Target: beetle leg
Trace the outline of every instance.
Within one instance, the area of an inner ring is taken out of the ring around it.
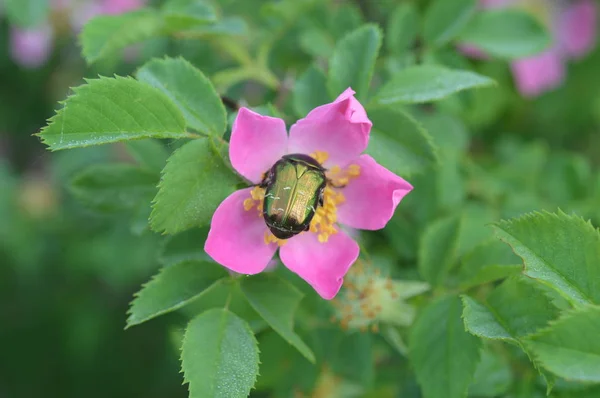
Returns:
[[[324,204],[324,194],[323,189],[320,193],[318,201],[318,205],[321,206],[325,205]]]

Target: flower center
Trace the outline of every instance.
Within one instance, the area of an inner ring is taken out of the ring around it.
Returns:
[[[325,172],[327,179],[327,183],[323,191],[323,204],[315,209],[315,213],[312,219],[309,227],[309,231],[317,234],[319,242],[326,243],[330,236],[338,232],[338,230],[335,225],[337,221],[337,209],[339,205],[345,202],[345,197],[341,191],[350,181],[360,175],[360,166],[352,164],[343,169],[336,165]],[[244,200],[243,204],[245,211],[250,211],[256,208],[258,217],[263,217],[263,206],[265,194],[265,188],[257,186],[250,191],[250,197]],[[265,244],[276,243],[281,247],[287,240],[279,239],[273,235],[271,231],[266,230],[264,240]],[[329,157],[329,153],[322,151],[317,151],[309,155],[316,160],[319,164],[323,164]]]

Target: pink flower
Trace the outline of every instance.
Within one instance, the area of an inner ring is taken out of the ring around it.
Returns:
[[[315,108],[304,118],[293,125],[288,136],[283,120],[258,114],[246,108],[240,110],[234,124],[231,136],[229,154],[232,165],[240,174],[255,184],[260,184],[266,172],[286,154],[309,154],[325,168],[328,182],[323,195],[323,205],[318,207],[308,230],[285,240],[279,240],[269,230],[262,216],[263,187],[257,186],[236,191],[222,202],[213,216],[205,250],[214,260],[233,271],[244,274],[261,273],[267,266],[277,250],[284,265],[307,282],[325,299],[332,299],[341,287],[344,275],[359,256],[359,245],[338,226],[337,222],[352,228],[374,230],[383,228],[390,219],[402,198],[412,190],[412,185],[375,162],[374,158],[361,153],[366,149],[372,124],[362,106],[353,96],[354,92],[350,87],[332,103]]]
[[[551,48],[534,56],[514,61],[511,67],[517,88],[521,94],[527,97],[534,97],[560,86],[564,80],[566,72],[566,62],[570,59],[577,59],[583,57],[595,47],[597,11],[594,0],[578,0],[565,4],[553,2],[549,0],[541,0],[542,5],[538,9],[549,14],[548,20],[550,30],[553,35],[553,42]],[[480,0],[480,4],[485,8],[494,8],[510,6],[535,8],[530,0]],[[470,51],[464,53],[470,55],[474,50],[467,44],[462,44]]]
[[[27,68],[37,68],[43,65],[47,60],[51,54],[53,43],[53,32],[51,27],[47,23],[38,27],[29,29],[11,28],[10,35],[10,51],[12,59],[18,64]]]

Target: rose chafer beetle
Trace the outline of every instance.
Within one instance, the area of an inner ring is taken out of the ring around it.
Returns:
[[[272,234],[279,239],[287,239],[309,229],[312,220],[318,206],[323,204],[323,191],[327,182],[324,168],[312,157],[302,154],[290,154],[283,157],[272,166],[260,186],[266,189],[263,205],[263,217]]]

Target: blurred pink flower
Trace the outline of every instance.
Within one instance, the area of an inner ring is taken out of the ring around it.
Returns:
[[[27,68],[37,68],[43,65],[47,60],[51,53],[53,45],[53,29],[47,24],[43,24],[38,27],[29,29],[24,29],[12,27],[10,31],[10,51],[11,57],[16,64]]]
[[[534,5],[532,0],[479,0],[483,8],[520,7],[530,9],[537,5],[537,9],[549,13],[548,23],[553,39],[551,47],[545,51],[534,56],[517,60],[512,63],[511,67],[517,88],[524,97],[534,97],[560,86],[565,78],[566,68],[566,62],[570,59],[577,59],[583,57],[594,48],[596,39],[597,9],[594,0],[577,0],[568,3],[549,0],[538,0]],[[484,53],[464,42],[460,47],[465,54],[481,60]]]
[[[103,13],[110,14],[119,14],[135,10],[140,8],[144,6],[144,0],[103,0]]]
[[[236,191],[223,201],[214,213],[204,251],[217,262],[236,273],[253,274],[264,272],[278,248],[282,263],[310,284],[322,298],[331,299],[338,293],[346,273],[359,256],[359,246],[337,223],[354,228],[372,230],[381,229],[388,223],[401,199],[412,190],[412,185],[375,162],[373,158],[363,153],[367,146],[372,125],[362,105],[356,100],[352,89],[348,89],[332,103],[317,107],[291,127],[288,137],[283,119],[260,115],[246,108],[240,109],[232,130],[229,152],[231,163],[237,172],[256,185]],[[284,240],[276,238],[266,225],[262,212],[265,189],[259,186],[264,176],[285,154],[302,154],[310,156],[325,168],[328,181],[323,194],[323,205],[318,207],[308,230]]]

